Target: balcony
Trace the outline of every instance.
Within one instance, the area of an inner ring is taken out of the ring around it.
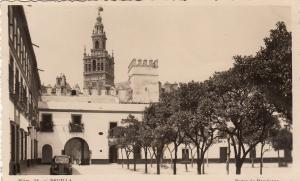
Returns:
[[[43,132],[53,132],[53,122],[47,121],[41,121],[40,126],[40,131]]]
[[[83,132],[84,130],[84,124],[82,123],[76,123],[70,122],[69,125],[69,131],[72,132]]]
[[[43,132],[53,132],[53,127],[42,126],[42,124],[40,127],[40,131]]]

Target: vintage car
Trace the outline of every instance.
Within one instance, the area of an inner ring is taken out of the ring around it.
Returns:
[[[50,175],[72,175],[72,162],[70,156],[64,155],[56,155],[58,156],[54,156],[51,164],[50,171]]]

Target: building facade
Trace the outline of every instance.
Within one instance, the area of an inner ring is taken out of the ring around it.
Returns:
[[[83,64],[83,73],[84,81],[83,94],[77,93],[71,93],[75,90],[81,90],[77,85],[73,91],[67,83],[65,76],[57,77],[54,89],[51,85],[46,86],[39,104],[40,131],[38,133],[39,140],[38,149],[38,155],[42,163],[50,163],[53,156],[63,154],[70,155],[76,164],[91,164],[114,163],[120,162],[124,155],[114,142],[112,128],[122,125],[121,121],[131,115],[135,116],[138,120],[142,120],[144,110],[150,103],[159,101],[159,96],[160,92],[171,92],[178,88],[178,83],[159,85],[158,60],[137,59],[133,59],[128,67],[128,81],[114,84],[114,57],[106,52],[106,37],[100,13],[104,9],[100,8],[97,17],[92,36],[93,47],[88,55],[85,51],[84,53]],[[224,140],[218,140],[218,143],[213,145],[208,151],[206,157],[209,161],[220,162],[226,162],[227,158],[228,143]],[[190,160],[195,154],[195,147],[188,147],[181,145],[178,152],[179,161],[183,161]],[[132,159],[134,155],[138,160],[142,162],[144,158],[143,149],[138,149],[129,157]],[[169,160],[174,157],[173,153],[167,151],[173,149],[172,143],[164,151],[164,160]],[[271,151],[265,153],[265,161],[270,161],[277,157],[277,153],[270,148]],[[256,155],[259,155],[260,145],[256,149],[252,151],[247,160],[256,159]],[[69,93],[64,92],[66,86],[68,87]],[[232,153],[230,158],[234,158]]]
[[[91,164],[112,163],[117,161],[117,148],[113,145],[109,145],[108,142],[110,134],[109,130],[121,124],[122,119],[126,119],[130,113],[140,120],[141,120],[146,104],[119,104],[117,97],[109,95],[103,95],[99,96],[42,96],[42,100],[39,105],[41,124],[39,135],[39,150],[38,154],[42,163],[50,163],[52,156],[56,155],[65,154],[70,155],[73,159],[75,163],[86,164]]]
[[[9,108],[10,134],[10,153],[9,174],[18,174],[25,167],[29,166],[38,160],[38,143],[37,132],[39,123],[38,104],[40,97],[40,89],[41,85],[37,67],[37,63],[31,40],[26,18],[23,7],[21,6],[8,6],[8,12],[9,58],[8,62],[9,76]]]

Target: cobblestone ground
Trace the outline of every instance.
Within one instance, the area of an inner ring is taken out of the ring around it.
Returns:
[[[73,174],[76,175],[86,175],[86,174],[90,175],[113,174],[144,174],[144,164],[137,164],[137,171],[133,171],[133,165],[130,165],[130,169],[127,169],[126,164],[122,169],[122,165],[118,164],[106,164],[104,165],[89,165],[83,166],[77,165],[73,165]],[[264,164],[263,173],[264,175],[285,174],[289,175],[293,172],[291,163],[288,167],[278,167],[276,163],[269,164]],[[34,166],[22,171],[21,175],[48,175],[49,173],[50,165],[36,165]],[[205,170],[206,174],[211,175],[226,175],[226,164],[209,164],[205,166]],[[188,164],[188,171],[185,170],[185,164],[177,164],[177,174],[182,175],[196,175],[196,165],[194,164],[193,168]],[[242,168],[242,175],[259,175],[259,164],[255,164],[253,169],[251,164],[244,164]],[[161,170],[161,175],[172,175],[172,170],[169,164],[164,164]],[[148,174],[156,174],[156,167],[155,163],[151,168],[150,163],[148,166]],[[234,164],[230,164],[230,173],[234,175],[235,171],[235,168]]]

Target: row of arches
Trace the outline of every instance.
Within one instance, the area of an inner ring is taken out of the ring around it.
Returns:
[[[85,66],[85,72],[98,71],[104,71],[104,69],[105,67],[103,62],[100,63],[100,62],[97,63],[95,59],[94,61],[93,59],[92,64],[86,63]]]

